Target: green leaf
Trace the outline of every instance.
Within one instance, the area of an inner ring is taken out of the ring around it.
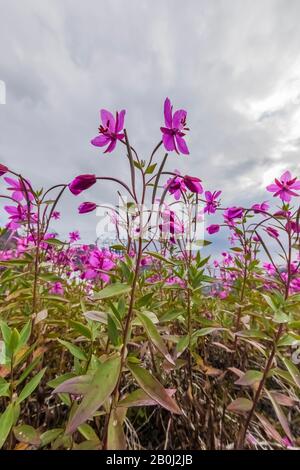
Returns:
[[[19,396],[17,400],[18,405],[19,404],[27,398],[36,389],[40,382],[46,370],[46,366],[28,382],[24,387]]]
[[[89,424],[85,423],[78,427],[78,430],[85,439],[93,441],[99,441],[99,438],[94,430]]]
[[[177,318],[184,313],[181,311],[171,311],[166,313],[161,317],[160,317],[159,321],[162,322],[166,322],[171,321]]]
[[[158,253],[154,252],[150,252],[146,251],[145,254],[155,258],[161,261],[162,261],[167,264],[172,264],[170,265],[176,266],[176,263],[170,259],[164,257]]]
[[[14,415],[15,417],[14,410],[14,406],[13,404],[9,404],[2,415],[0,417],[0,449],[2,448],[5,442],[14,423]]]
[[[54,238],[50,238],[46,240],[45,239],[45,243],[52,245],[60,246],[64,245],[68,245],[68,243],[60,241],[60,240]]]
[[[179,408],[177,404],[169,395],[164,388],[160,382],[149,373],[146,369],[131,363],[126,364],[139,385],[154,401],[170,411],[177,414],[181,414],[181,410]]]
[[[125,246],[118,244],[116,245],[114,245],[110,246],[110,248],[116,251],[126,251],[127,248]]]
[[[225,328],[217,327],[206,327],[194,332],[192,335],[193,339],[195,339],[202,336],[205,336],[212,333],[216,331],[225,330]]]
[[[88,311],[83,313],[86,319],[102,323],[103,324],[107,325],[108,321],[108,315],[106,312],[94,311]]]
[[[43,447],[47,445],[53,441],[60,435],[64,432],[63,428],[55,428],[51,430],[49,430],[47,431],[42,434],[41,434],[40,438],[41,442],[41,447]]]
[[[239,413],[244,413],[249,411],[252,409],[253,403],[251,400],[244,398],[238,398],[230,403],[230,404],[227,408],[228,411]]]
[[[20,335],[17,329],[15,328],[14,328],[11,335],[10,340],[8,347],[8,349],[11,353],[13,355],[17,350],[20,338]]]
[[[115,356],[108,359],[100,365],[91,382],[90,389],[86,394],[72,417],[71,417],[66,429],[66,433],[71,434],[83,423],[88,419],[92,417],[97,410],[111,394],[115,388],[119,377],[121,365],[121,356]]]
[[[262,294],[263,297],[266,301],[270,307],[273,311],[274,312],[276,312],[278,307],[277,306],[274,302],[272,298],[269,296],[265,294]]]
[[[236,381],[235,384],[245,386],[250,386],[256,383],[257,382],[261,381],[262,377],[263,377],[263,373],[259,371],[253,370],[248,370],[245,374]]]
[[[141,312],[138,312],[137,315],[138,317],[142,323],[146,331],[147,335],[149,339],[163,356],[165,357],[170,364],[175,365],[174,361],[170,355],[168,350],[156,327],[149,317]]]
[[[77,346],[76,346],[70,342],[64,340],[58,339],[58,341],[68,349],[74,357],[78,358],[77,359],[86,361],[87,359],[87,357],[85,353]]]
[[[8,390],[9,392],[10,385],[4,378],[0,377],[0,397],[3,396],[9,396]]]
[[[77,321],[70,320],[69,322],[72,327],[82,335],[88,338],[89,340],[92,337],[90,329],[85,325]]]
[[[2,321],[0,321],[0,326],[3,340],[7,346],[9,344],[12,332],[11,328],[8,326],[6,322]]]
[[[29,320],[24,326],[20,332],[20,336],[18,345],[18,349],[19,349],[26,344],[27,344],[28,341],[31,333],[31,320]]]
[[[285,313],[280,309],[274,313],[273,321],[276,323],[287,323],[291,320],[290,316]]]
[[[103,288],[100,292],[95,293],[95,299],[98,300],[110,298],[116,296],[127,293],[131,291],[131,286],[130,286],[126,284],[119,283],[115,283],[107,286]]]
[[[267,390],[265,388],[265,392],[272,404],[278,419],[283,429],[290,440],[292,443],[294,439],[291,433],[289,426],[288,421],[283,411],[272,394]]]
[[[39,446],[41,441],[40,438],[39,432],[31,426],[29,425],[24,424],[14,427],[13,430],[15,436],[18,441],[31,444],[37,446]]]
[[[56,302],[69,303],[69,300],[60,295],[47,295],[42,297],[43,300],[51,300]]]
[[[76,376],[62,382],[58,385],[57,385],[53,391],[53,393],[57,394],[58,393],[69,393],[75,395],[84,395],[89,391],[92,380],[92,376],[87,374],[87,375]]]
[[[108,318],[108,322],[107,326],[108,336],[110,341],[114,346],[118,346],[119,342],[119,335],[116,323],[112,314],[108,313],[107,318]]]
[[[178,342],[176,346],[176,357],[178,358],[184,351],[188,346],[189,344],[189,336],[187,335],[182,337],[181,337]]]
[[[152,174],[154,171],[157,165],[155,162],[154,164],[150,165],[146,168],[145,174]]]
[[[300,389],[300,372],[298,368],[288,359],[282,355],[280,355],[280,357],[286,368],[290,374],[296,386]]]
[[[107,450],[126,450],[126,440],[123,429],[122,415],[122,411],[119,409],[113,409],[111,413],[108,425],[107,444]]]
[[[131,407],[154,406],[158,403],[150,397],[143,389],[137,389],[129,394],[129,395],[118,402],[117,406],[119,407],[123,407],[127,408]],[[174,389],[165,389],[166,393],[170,396],[174,394],[176,390]]]

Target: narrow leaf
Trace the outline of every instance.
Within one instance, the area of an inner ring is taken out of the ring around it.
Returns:
[[[178,406],[176,402],[171,398],[162,385],[159,381],[155,378],[145,369],[132,363],[128,363],[128,367],[132,373],[137,382],[144,391],[154,400],[159,404],[170,411],[177,414],[181,414],[181,411]]]

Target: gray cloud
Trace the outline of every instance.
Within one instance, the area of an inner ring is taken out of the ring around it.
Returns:
[[[144,158],[160,138],[159,126],[162,122],[162,106],[165,96],[169,96],[177,107],[188,109],[190,157],[169,155],[169,168],[200,176],[208,189],[222,189],[224,205],[242,202],[248,204],[267,198],[262,188],[277,172],[288,168],[299,173],[300,122],[299,102],[300,80],[299,44],[300,32],[298,23],[300,4],[298,0],[210,0],[182,2],[175,0],[152,2],[144,0],[88,0],[38,1],[0,0],[1,21],[0,36],[0,78],[7,84],[7,105],[0,105],[0,156],[2,161],[30,178],[35,186],[46,186],[71,180],[78,173],[117,174],[127,177],[126,159],[121,146],[109,157],[88,143],[97,132],[99,108],[127,109],[126,124],[132,143]],[[114,202],[114,189],[107,183],[76,198],[67,193],[61,205],[63,220],[58,226],[63,235],[74,229],[79,229],[85,241],[94,241],[96,220],[94,215],[78,217],[76,208],[82,200]]]

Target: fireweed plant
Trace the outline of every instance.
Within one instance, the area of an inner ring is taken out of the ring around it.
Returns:
[[[117,150],[128,162],[129,180],[94,174],[81,174],[67,184],[58,184],[47,190],[35,190],[29,180],[1,164],[0,174],[5,192],[1,195],[8,220],[1,233],[0,270],[1,281],[0,294],[0,447],[7,449],[200,449],[254,449],[297,448],[300,443],[299,411],[300,245],[300,210],[297,200],[300,194],[300,181],[287,170],[267,187],[266,201],[256,202],[250,207],[221,207],[221,191],[206,191],[200,178],[167,170],[167,163],[175,158],[190,158],[187,143],[187,113],[184,109],[174,110],[168,97],[164,104],[164,121],[157,144],[148,159],[141,158],[132,144],[125,127],[125,109],[114,114],[101,109],[98,135],[90,141],[93,146],[103,148],[105,155]],[[105,181],[115,185],[118,205],[79,202],[78,213],[104,212],[117,240],[106,246],[81,244],[79,231],[70,231],[68,240],[61,241],[52,229],[52,221],[59,219],[58,204],[65,191],[69,191],[76,197],[95,185],[100,185]],[[201,254],[220,230],[228,230],[230,247],[214,260]]]

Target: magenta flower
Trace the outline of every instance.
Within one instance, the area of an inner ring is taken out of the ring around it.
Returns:
[[[95,210],[97,206],[98,205],[92,202],[84,202],[78,207],[78,211],[81,215],[82,214],[91,212]]]
[[[271,227],[267,227],[265,230],[267,234],[273,238],[277,238],[279,237],[279,233],[275,228]]]
[[[60,212],[56,211],[53,211],[52,216],[53,219],[58,220],[60,219]]]
[[[211,224],[213,225],[208,226],[206,229],[209,234],[214,234],[218,232],[219,232],[220,228],[220,226],[216,224]]]
[[[186,186],[184,182],[184,179],[180,176],[180,172],[177,170],[174,172],[178,174],[178,176],[168,179],[165,188],[169,187],[168,188],[169,193],[174,196],[175,199],[178,200],[180,199],[182,192],[186,192]]]
[[[288,220],[285,225],[286,230],[291,232],[298,233],[296,234],[300,233],[300,224],[295,221],[289,220]]]
[[[3,174],[7,173],[8,169],[5,165],[1,164],[0,165],[0,176],[5,175]]]
[[[260,204],[255,204],[251,207],[254,211],[255,214],[267,212],[268,211],[270,206],[269,205],[267,202],[264,202]]]
[[[97,248],[91,252],[88,262],[88,268],[84,275],[85,279],[94,279],[98,277],[105,282],[109,282],[109,275],[105,273],[109,271],[114,268],[115,264],[112,259],[112,254],[107,250],[100,250]]]
[[[203,188],[201,184],[201,179],[200,179],[196,177],[192,177],[187,175],[185,176],[184,177],[184,182],[187,187],[190,191],[194,193],[201,194],[203,193]]]
[[[189,129],[185,127],[186,125],[186,118],[187,112],[182,109],[178,110],[173,114],[173,108],[169,99],[170,98],[166,98],[164,105],[164,111],[165,127],[160,128],[163,134],[162,139],[165,147],[167,151],[171,151],[175,150],[178,154],[180,153],[188,155],[189,151],[186,143],[184,139],[185,133],[183,132]]]
[[[223,216],[226,222],[230,224],[234,223],[234,219],[241,218],[243,215],[243,208],[234,206],[225,210]]]
[[[291,216],[291,211],[281,210],[277,211],[274,214],[275,217],[283,218],[287,218]]]
[[[69,239],[71,243],[80,240],[80,236],[79,231],[74,231],[69,233]]]
[[[30,201],[31,201],[33,200],[33,196],[31,190],[30,191],[30,186],[27,182],[13,179],[14,178],[5,177],[4,180],[10,185],[7,189],[11,191],[12,191],[12,198],[16,201],[20,202],[23,198],[27,199],[27,196]]]
[[[26,205],[23,206],[19,204],[16,206],[4,206],[5,211],[11,216],[9,217],[10,223],[6,226],[10,229],[14,230],[18,228],[19,228],[21,223],[27,220],[27,217],[28,209]]]
[[[297,180],[297,177],[293,178],[292,179],[291,172],[287,171],[281,175],[280,180],[275,179],[275,184],[268,185],[266,189],[270,192],[274,192],[273,197],[279,196],[282,201],[286,202],[290,202],[292,196],[298,196],[300,195],[293,190],[300,190],[300,180]]]
[[[69,185],[69,188],[71,192],[75,195],[79,194],[83,191],[90,188],[92,186],[96,183],[96,176],[93,174],[85,174],[77,176]]]
[[[214,214],[216,211],[217,206],[218,208],[219,201],[217,200],[221,194],[221,191],[215,191],[212,193],[209,191],[205,191],[205,195],[206,205],[204,209],[204,212],[210,214]]]
[[[161,213],[162,221],[162,222],[159,226],[160,231],[163,233],[170,234],[170,242],[174,244],[175,244],[175,235],[184,233],[184,227],[183,225],[176,215],[174,211],[168,209]]]
[[[267,271],[268,275],[273,276],[276,274],[276,270],[272,264],[270,263],[264,263],[263,266],[263,268]]]
[[[64,289],[61,282],[56,282],[52,284],[50,291],[50,293],[57,295],[63,295],[64,293]]]
[[[111,113],[103,108],[100,112],[100,116],[102,123],[99,128],[100,135],[96,137],[91,140],[92,145],[99,147],[104,147],[102,146],[108,145],[104,153],[108,153],[112,152],[115,148],[118,140],[122,140],[124,138],[124,134],[122,132],[124,125],[125,109],[120,112],[116,112],[116,117],[115,119]]]

